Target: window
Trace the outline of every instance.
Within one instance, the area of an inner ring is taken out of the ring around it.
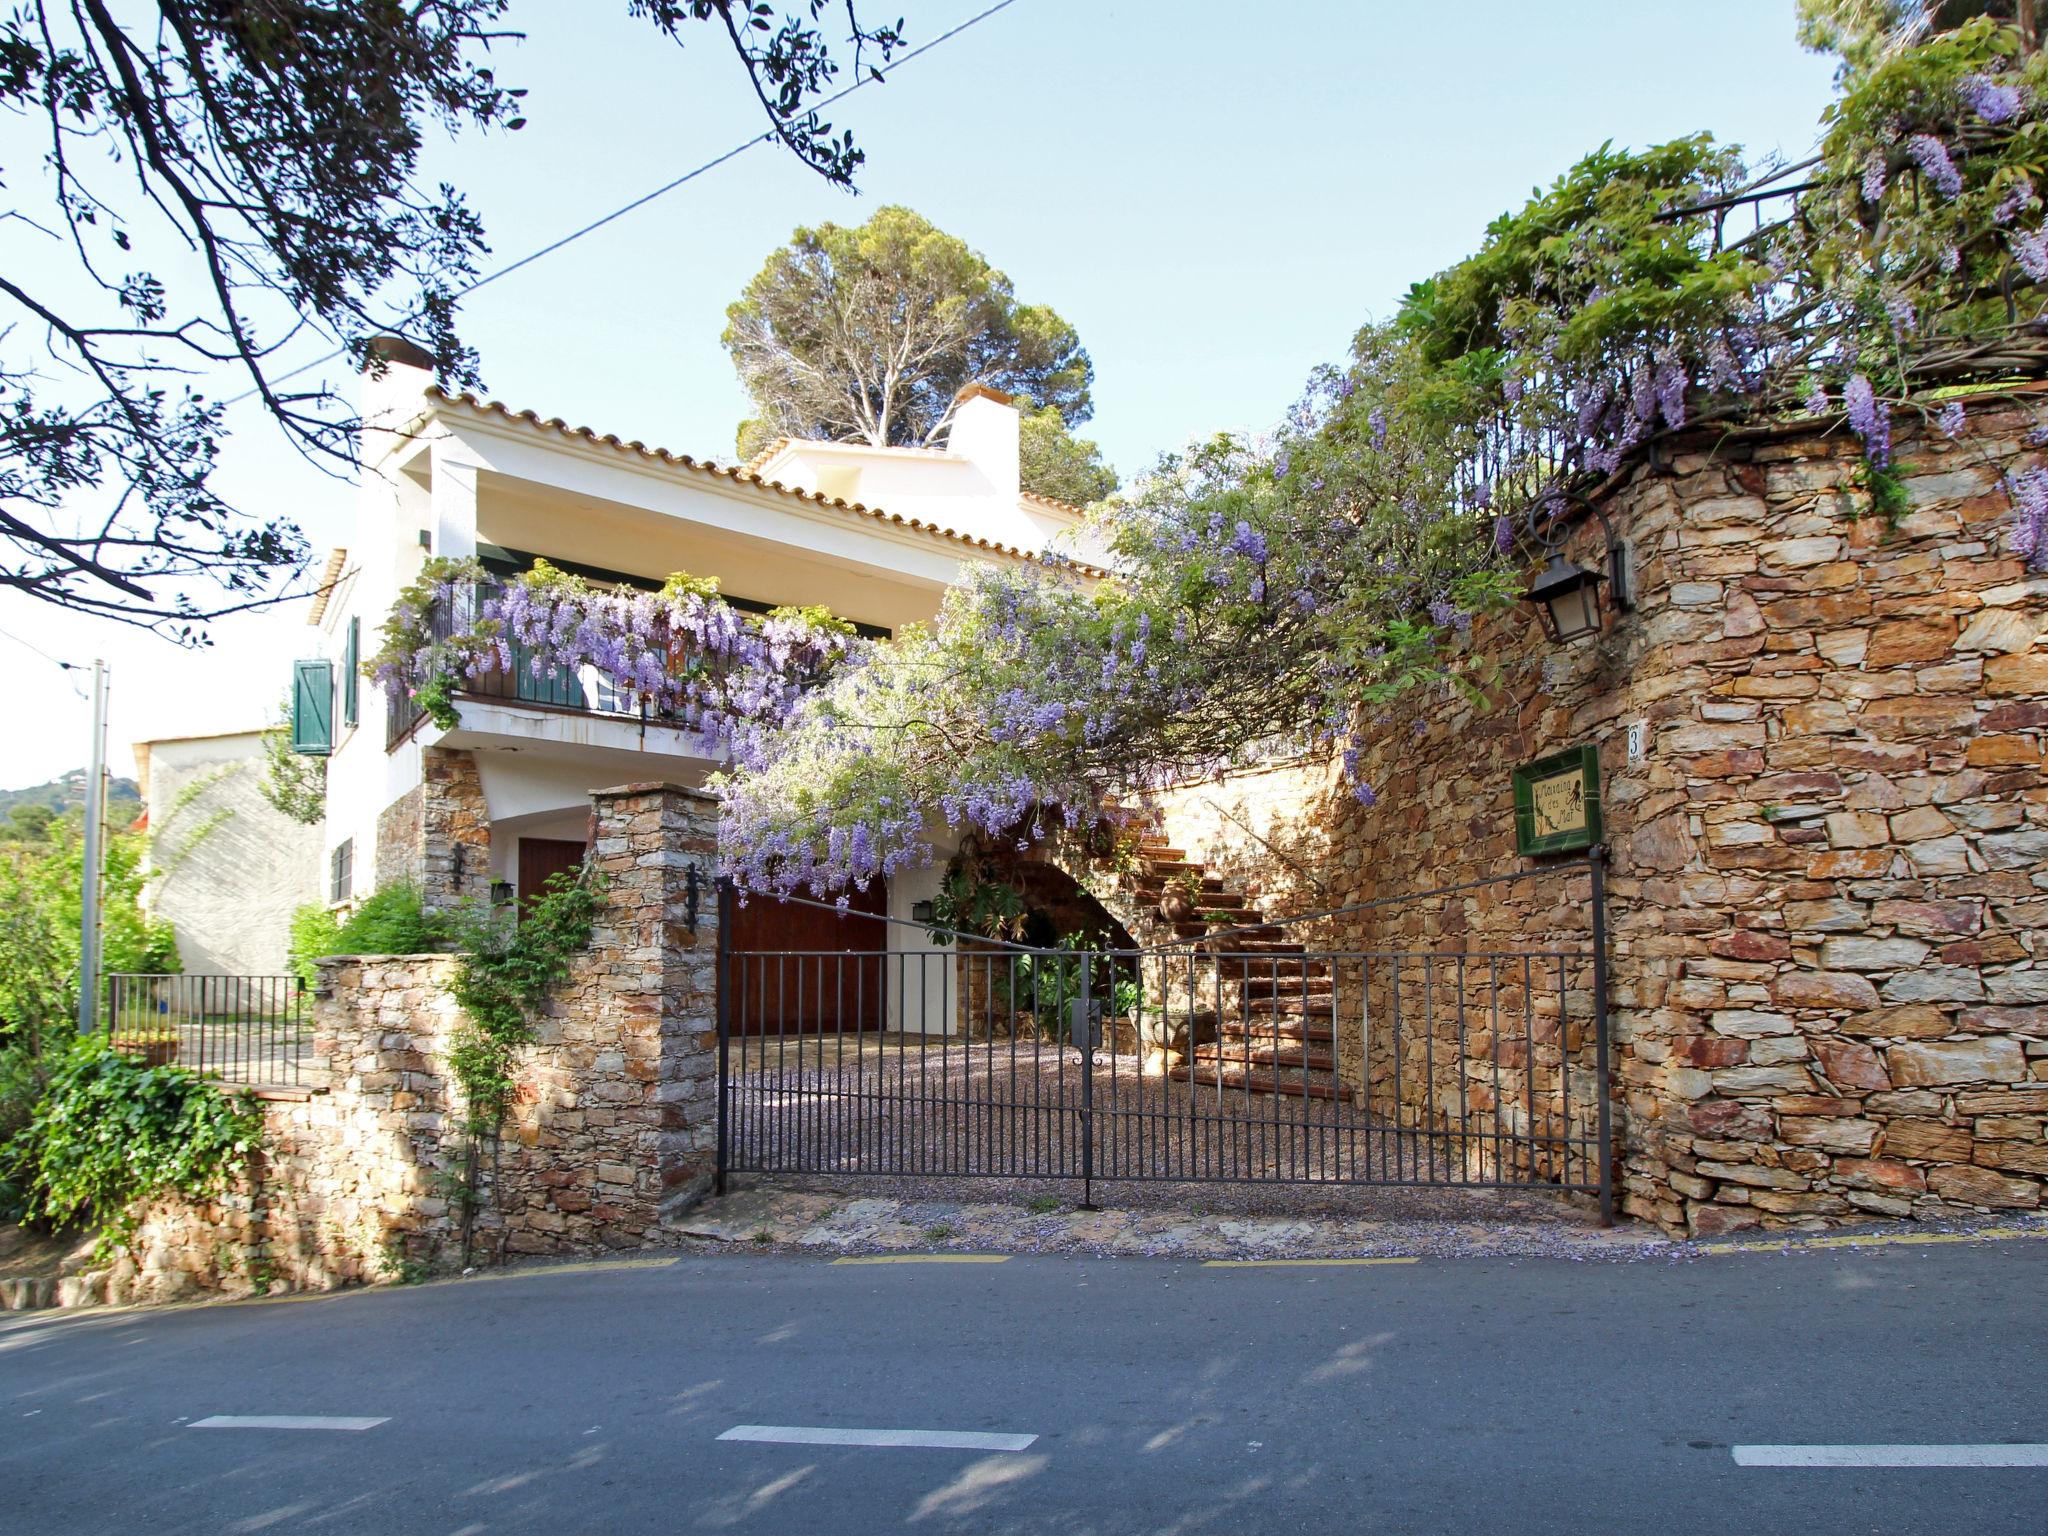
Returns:
[[[342,718],[344,726],[353,727],[359,723],[359,684],[361,631],[359,617],[351,617],[348,622],[342,677]]]
[[[332,663],[325,659],[295,661],[293,672],[291,736],[292,751],[305,755],[325,756],[331,754],[333,741],[334,686]]]
[[[330,857],[329,903],[339,903],[349,900],[352,895],[353,871],[353,839],[345,840],[334,849]]]

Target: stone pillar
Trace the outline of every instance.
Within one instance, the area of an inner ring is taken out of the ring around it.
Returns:
[[[669,1212],[693,1204],[709,1191],[715,1172],[717,1120],[716,1036],[718,911],[716,899],[717,801],[705,792],[663,784],[636,784],[595,792],[594,866],[606,883],[604,908],[589,959],[596,997],[615,1019],[627,1078],[640,1091],[636,1117],[655,1130],[634,1186]],[[694,927],[689,910],[690,870],[699,876]]]
[[[425,906],[445,910],[471,898],[487,898],[491,874],[490,821],[477,764],[469,751],[435,747],[423,751],[417,879]],[[380,868],[379,881],[386,879]]]

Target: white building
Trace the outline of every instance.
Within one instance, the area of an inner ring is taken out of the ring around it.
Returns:
[[[244,731],[135,743],[134,751],[145,812],[150,877],[142,898],[152,914],[173,923],[182,969],[189,975],[281,975],[286,972],[292,911],[321,897],[316,872],[322,845],[322,829],[294,820],[275,809],[261,792],[265,763],[262,731]]]
[[[489,673],[456,698],[461,722],[444,730],[358,673],[393,602],[429,556],[478,557],[493,573],[512,575],[541,558],[573,574],[653,588],[675,571],[717,578],[723,594],[741,608],[818,604],[876,634],[934,617],[945,591],[973,562],[1030,560],[1078,521],[1079,511],[1020,491],[1018,414],[1002,394],[976,385],[963,392],[944,451],[781,439],[744,467],[726,467],[436,388],[423,356],[402,341],[382,342],[383,377],[368,379],[358,519],[353,542],[332,554],[310,621],[321,631],[320,656],[295,673],[302,744],[330,752],[325,850],[327,898],[341,903],[391,880],[414,880],[432,903],[525,896],[584,852],[591,791],[634,781],[698,785],[716,766],[695,733],[630,709],[614,709],[573,680]],[[755,902],[741,916],[748,948],[841,947],[848,926],[828,916]],[[937,886],[936,869],[901,875],[885,896],[888,913],[903,918]]]

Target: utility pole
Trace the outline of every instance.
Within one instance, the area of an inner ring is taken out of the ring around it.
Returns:
[[[107,667],[102,659],[95,659],[93,666],[93,718],[87,782],[84,797],[84,840],[82,866],[80,985],[78,1005],[78,1027],[81,1034],[90,1034],[95,1027],[100,975],[100,907],[102,866],[107,688]]]

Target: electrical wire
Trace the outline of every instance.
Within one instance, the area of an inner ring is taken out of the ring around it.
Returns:
[[[761,144],[776,139],[774,130],[765,130],[712,159],[460,289],[453,296],[457,304],[482,289],[550,255],[674,191]],[[1017,0],[999,0],[882,68],[870,67],[870,73],[812,105],[808,111],[820,111],[877,82],[1012,5]],[[269,380],[272,385],[282,383],[342,357],[346,349],[339,348]],[[260,391],[252,388],[224,402],[231,407],[256,395]],[[413,311],[394,324],[398,328],[418,317]]]

